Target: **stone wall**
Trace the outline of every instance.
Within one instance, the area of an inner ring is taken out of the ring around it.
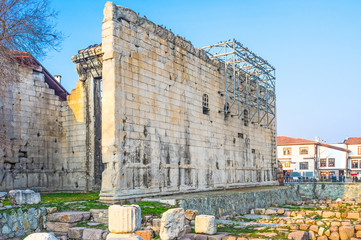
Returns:
[[[307,198],[314,199],[320,197],[324,197],[327,199],[336,200],[337,198],[346,199],[361,199],[361,183],[287,183],[287,185],[295,189],[300,194],[304,194]]]
[[[61,158],[60,148],[62,128],[60,118],[60,114],[61,102],[58,96],[54,94],[54,90],[49,88],[45,82],[41,67],[34,69],[32,67],[21,65],[16,65],[16,72],[18,73],[11,76],[11,81],[2,82],[3,91],[0,96],[0,118],[1,130],[5,134],[1,136],[0,149],[0,190],[10,190],[16,188],[33,188],[41,190],[45,187],[50,187],[57,184],[59,180],[57,175],[54,174],[59,167]]]
[[[224,109],[224,99],[217,93],[224,88],[224,73],[220,62],[209,59],[205,52],[194,47],[189,42],[160,26],[140,17],[132,10],[109,3],[105,5],[102,38],[103,63],[102,138],[102,153],[105,166],[100,197],[104,202],[144,196],[251,186],[276,184],[275,164],[276,158],[276,131],[275,122],[268,128],[252,123],[248,124],[241,119],[225,116],[217,111]],[[205,93],[209,98],[209,112],[204,114],[202,108],[202,98]]]
[[[88,90],[83,82],[79,81],[75,90],[68,96],[60,96],[49,85],[49,78],[53,78],[46,71],[31,55],[24,53],[27,62],[13,63],[14,71],[5,79],[0,80],[1,91],[0,98],[0,191],[7,191],[13,189],[23,189],[30,188],[39,191],[87,191],[99,189],[100,183],[95,184],[96,179],[94,172],[90,169],[94,160],[89,157],[89,153],[94,152],[94,148],[87,150],[88,132],[94,132],[94,128],[87,128],[86,112],[89,108],[86,99]]]
[[[287,187],[279,187],[275,188],[268,188],[245,191],[231,191],[229,192],[225,191],[220,194],[213,195],[209,194],[205,195],[199,194],[199,196],[192,198],[186,198],[176,201],[183,209],[195,209],[199,211],[199,214],[205,214],[219,216],[236,213],[246,214],[250,212],[251,209],[269,207],[273,205],[282,205],[286,203],[286,201],[300,201],[301,199],[298,193],[293,188]]]
[[[9,212],[4,212],[0,213],[0,239],[14,239],[15,237],[19,237],[24,235],[28,233],[36,231],[37,232],[41,231],[45,229],[45,225],[47,212],[45,207],[41,207],[36,209],[35,208],[23,209],[20,208],[16,210],[12,210]]]

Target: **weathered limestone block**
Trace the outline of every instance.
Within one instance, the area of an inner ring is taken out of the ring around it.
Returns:
[[[104,231],[100,229],[96,229],[86,228],[85,230],[84,228],[82,239],[85,240],[102,239],[102,238]]]
[[[278,212],[274,209],[266,209],[265,214],[268,215],[276,215],[277,213]]]
[[[340,236],[338,232],[332,232],[330,236],[329,237],[330,240],[339,240],[340,238]]]
[[[359,219],[360,216],[358,212],[348,212],[347,217],[349,219]]]
[[[24,239],[25,240],[57,240],[57,239],[53,234],[47,233],[33,233],[31,234]]]
[[[46,222],[46,230],[50,232],[58,232],[67,233],[69,230],[69,228],[73,227],[77,224],[76,223],[72,223],[54,222]]]
[[[9,191],[9,200],[12,205],[31,205],[40,203],[41,199],[40,193],[37,193],[31,190],[27,189],[28,190],[13,190]]]
[[[153,238],[153,231],[149,230],[139,230],[141,231],[136,231],[135,233],[140,236],[143,240],[152,240]]]
[[[195,232],[197,233],[210,234],[215,234],[217,231],[217,227],[215,219],[215,216],[207,215],[197,215],[195,219]]]
[[[335,212],[328,211],[324,211],[322,214],[322,217],[326,218],[330,218],[335,216]]]
[[[308,232],[302,231],[294,231],[296,232],[292,232],[288,235],[288,239],[301,240],[308,240]]]
[[[195,219],[198,213],[198,210],[193,210],[187,209],[185,212],[185,218],[191,221]]]
[[[107,236],[106,240],[144,240],[140,236],[134,233],[120,234],[113,233],[109,233]]]
[[[355,230],[353,226],[343,226],[339,228],[339,232],[340,238],[342,240],[348,240],[355,235]]]
[[[71,239],[82,239],[83,235],[84,228],[85,229],[87,228],[83,227],[75,227],[73,228],[69,228],[68,233],[68,237]]]
[[[138,205],[124,206],[117,205],[113,205],[109,207],[108,212],[109,231],[112,233],[130,233],[134,232],[140,228],[141,226],[141,210],[139,206]]]
[[[59,212],[51,214],[47,216],[47,221],[52,222],[56,222],[73,223],[88,220],[90,219],[90,212],[74,211],[71,211],[67,212]]]
[[[161,220],[160,237],[163,240],[171,240],[182,237],[184,235],[185,231],[185,219],[184,210],[181,208],[174,208],[176,209],[171,209],[163,213]]]
[[[108,210],[106,209],[91,209],[90,212],[94,222],[102,223],[104,224],[108,224]]]
[[[257,214],[262,214],[260,215],[265,214],[265,209],[263,208],[256,208],[255,210],[254,208],[254,213]]]

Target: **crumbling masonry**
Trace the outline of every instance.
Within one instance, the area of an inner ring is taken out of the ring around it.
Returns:
[[[18,87],[8,85],[5,98],[1,95],[1,111],[7,111],[1,117],[5,125],[7,142],[12,142],[11,149],[4,152],[2,159],[3,189],[37,187],[42,190],[53,191],[58,190],[89,191],[101,188],[100,198],[104,201],[115,202],[131,198],[252,186],[276,184],[276,126],[274,101],[257,104],[267,110],[266,115],[258,114],[258,119],[253,121],[257,106],[240,101],[236,103],[241,110],[236,114],[231,104],[235,97],[229,96],[229,104],[222,89],[227,89],[225,81],[229,73],[225,63],[192,46],[189,42],[158,25],[140,17],[131,10],[109,2],[105,5],[102,38],[102,44],[79,51],[72,59],[77,65],[79,80],[77,88],[63,100],[32,67],[19,65],[29,74],[21,78]],[[255,94],[265,92],[264,86],[259,87],[256,81],[251,81],[248,91]],[[21,108],[24,104],[32,108],[26,121],[21,117],[27,108]],[[10,115],[19,118],[19,125],[14,126],[8,119]],[[34,170],[22,167],[21,162],[34,166]],[[32,179],[43,175],[41,182],[34,183]],[[27,89],[34,89],[30,96],[24,94]],[[267,96],[274,96],[274,92],[270,91]],[[41,111],[35,116],[30,113]],[[10,131],[17,132],[10,136]],[[50,96],[42,98],[45,93]]]

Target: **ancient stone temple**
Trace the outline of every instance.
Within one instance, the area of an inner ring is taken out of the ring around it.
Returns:
[[[0,96],[0,191],[15,188],[32,188],[45,191],[89,191],[101,189],[100,196],[102,201],[115,202],[132,198],[276,184],[276,131],[274,77],[268,73],[275,70],[267,62],[254,54],[234,40],[199,49],[181,37],[177,36],[170,31],[139,16],[131,10],[108,2],[104,10],[102,43],[79,51],[72,59],[80,76],[75,89],[69,95],[35,58],[25,54],[31,61],[17,61],[16,82],[0,82],[5,90]],[[233,47],[232,58],[221,58],[231,53],[216,54],[211,51],[220,46]]]
[[[102,71],[102,158],[105,168],[102,176],[101,201],[116,201],[129,198],[232,188],[238,187],[276,184],[275,166],[276,158],[276,121],[268,122],[266,127],[261,124],[265,122],[260,118],[257,123],[249,121],[254,106],[250,105],[242,117],[234,117],[229,109],[232,103],[227,103],[219,90],[225,89],[225,78],[224,63],[216,59],[212,59],[202,50],[196,48],[184,39],[138,15],[132,10],[107,2],[104,12],[102,39],[103,62]],[[249,87],[256,89],[254,81]]]

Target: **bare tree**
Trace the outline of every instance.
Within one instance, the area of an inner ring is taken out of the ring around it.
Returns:
[[[0,0],[0,45],[11,50],[15,50],[26,51],[37,57],[45,56],[46,51],[50,48],[57,48],[62,38],[60,33],[56,31],[54,20],[57,14],[56,12],[49,7],[49,0]]]

